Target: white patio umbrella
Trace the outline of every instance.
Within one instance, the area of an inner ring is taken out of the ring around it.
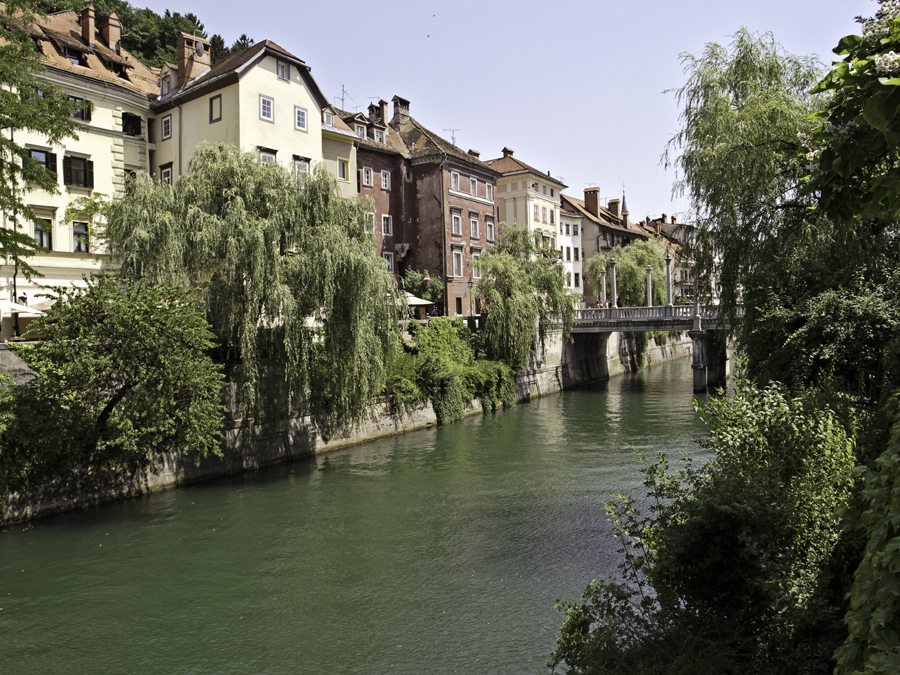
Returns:
[[[39,316],[44,315],[44,312],[38,309],[22,304],[5,300],[0,300],[0,314],[5,315],[11,315],[16,313],[21,314]]]

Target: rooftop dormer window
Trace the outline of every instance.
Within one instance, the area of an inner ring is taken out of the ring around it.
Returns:
[[[161,91],[162,95],[167,95],[170,91],[170,79],[168,75],[161,78]]]
[[[66,56],[72,64],[84,67],[88,66],[85,53],[70,47],[66,47]]]
[[[356,133],[359,138],[364,139],[366,136],[366,131],[365,126],[360,125],[356,125]]]
[[[323,112],[323,122],[325,126],[333,127],[333,114],[329,112]]]
[[[384,143],[384,132],[380,130],[375,130],[375,138],[376,142],[380,143]]]

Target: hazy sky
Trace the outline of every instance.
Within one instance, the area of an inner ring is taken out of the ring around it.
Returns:
[[[339,106],[342,86],[346,89],[345,109],[365,111],[371,100],[399,95],[411,101],[411,114],[424,125],[449,139],[454,128],[458,147],[479,149],[482,159],[496,158],[506,145],[523,161],[563,179],[569,194],[579,197],[589,184],[599,185],[603,199],[621,196],[624,183],[631,219],[686,212],[687,201],[670,196],[674,173],[660,167],[660,156],[679,123],[674,96],[663,92],[684,83],[680,53],[699,54],[707,42],[726,42],[740,25],[759,32],[770,31],[791,54],[816,55],[828,65],[834,59],[831,50],[843,35],[861,32],[853,17],[873,15],[877,5],[873,0],[700,0],[626,2],[564,0],[536,2],[401,0],[287,3],[274,0],[132,0],[134,6],[197,14],[210,35],[220,33],[228,45],[245,32],[255,41],[271,39],[306,62],[324,94]]]

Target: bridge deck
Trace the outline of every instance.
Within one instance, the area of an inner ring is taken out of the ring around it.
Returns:
[[[580,333],[613,332],[619,331],[640,332],[658,331],[730,329],[731,325],[718,305],[668,305],[670,306],[598,308],[579,310],[573,332]],[[735,319],[741,319],[744,314],[743,307],[738,307],[735,314]]]

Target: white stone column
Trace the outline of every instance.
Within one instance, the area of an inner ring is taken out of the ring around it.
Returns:
[[[616,269],[616,262],[613,257],[610,262],[611,278],[611,307],[616,309],[617,305],[617,292]]]
[[[652,270],[651,265],[648,264],[647,269],[647,281],[646,285],[647,291],[647,307],[653,307],[652,286]]]
[[[605,269],[602,273],[601,282],[601,305],[604,309],[607,304],[607,290],[606,273]]]
[[[672,273],[671,266],[672,260],[670,255],[668,252],[665,259],[666,267],[666,290],[667,306],[672,306],[673,302],[672,295]]]

